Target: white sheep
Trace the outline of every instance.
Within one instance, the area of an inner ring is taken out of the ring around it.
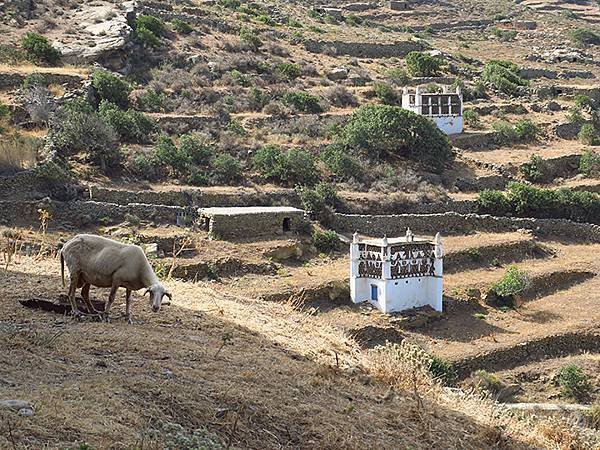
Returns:
[[[126,313],[129,323],[132,323],[130,306],[131,292],[141,289],[146,288],[144,294],[149,293],[154,312],[159,312],[164,295],[171,299],[171,294],[160,282],[149,263],[142,249],[138,245],[124,244],[100,236],[85,234],[80,234],[69,240],[60,251],[62,283],[65,287],[64,267],[66,263],[70,275],[69,298],[74,316],[80,314],[75,301],[75,290],[82,287],[81,294],[90,312],[97,312],[91,303],[89,297],[90,285],[111,289],[104,311],[104,318],[109,322],[109,313],[117,291],[119,287],[124,287],[126,291]]]

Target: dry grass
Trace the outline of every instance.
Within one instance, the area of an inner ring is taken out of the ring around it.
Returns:
[[[37,297],[55,299],[61,290],[56,259],[35,261],[25,256],[0,277],[1,344],[0,363],[1,371],[0,398],[24,398],[35,406],[35,416],[25,419],[1,409],[0,446],[10,447],[12,441],[35,449],[46,443],[50,449],[88,442],[95,448],[141,448],[162,448],[170,434],[154,435],[151,431],[176,423],[188,430],[204,429],[217,434],[223,444],[241,448],[293,447],[298,448],[496,448],[500,441],[505,448],[533,448],[541,443],[513,419],[500,427],[489,405],[471,400],[479,409],[463,409],[461,401],[422,378],[408,384],[397,372],[391,377],[385,373],[399,369],[380,359],[369,363],[354,344],[334,327],[320,327],[308,320],[306,313],[278,304],[267,304],[246,298],[224,296],[204,284],[171,282],[175,303],[156,316],[144,302],[135,303],[135,326],[127,326],[124,319],[116,319],[112,324],[79,322],[21,308],[16,300]],[[339,355],[337,366],[333,351]]]
[[[14,134],[0,137],[0,170],[8,171],[26,169],[34,167],[36,163],[38,152],[43,144],[41,141],[34,137],[13,133]]]

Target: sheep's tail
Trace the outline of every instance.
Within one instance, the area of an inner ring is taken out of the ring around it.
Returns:
[[[64,258],[62,250],[61,250],[60,254],[61,270],[62,286],[65,287],[64,267]]]

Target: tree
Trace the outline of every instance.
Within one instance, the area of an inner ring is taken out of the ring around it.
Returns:
[[[430,56],[429,54],[417,51],[411,51],[406,57],[406,62],[409,73],[413,76],[422,77],[430,77],[439,75],[442,62],[441,58]]]

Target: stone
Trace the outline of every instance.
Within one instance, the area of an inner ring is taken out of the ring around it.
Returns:
[[[554,101],[550,101],[546,106],[546,109],[549,111],[558,111],[562,110],[562,108],[560,104]]]
[[[158,244],[156,243],[149,243],[147,244],[143,244],[141,245],[144,252],[149,258],[157,258],[158,256]]]
[[[352,11],[359,12],[366,11],[372,9],[376,9],[377,5],[373,3],[368,3],[358,2],[356,3],[350,3],[343,6],[344,9],[348,11]]]
[[[392,10],[404,10],[408,9],[408,2],[400,0],[389,0],[387,4],[388,8]]]
[[[11,409],[18,412],[18,414],[25,417],[29,417],[34,414],[33,407],[27,401],[15,399],[13,400],[0,400],[0,407]]]
[[[342,80],[348,78],[348,69],[343,67],[338,67],[340,68],[335,68],[331,69],[327,75],[327,77],[331,80],[335,81],[336,80]]]

